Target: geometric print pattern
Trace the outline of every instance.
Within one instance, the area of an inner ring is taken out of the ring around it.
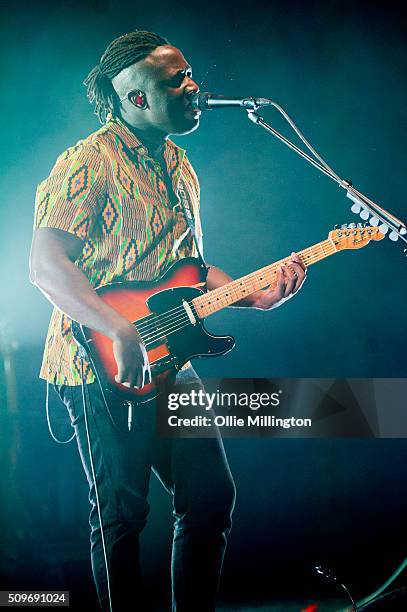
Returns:
[[[131,197],[134,197],[134,182],[128,174],[121,164],[117,164],[117,170],[116,174],[117,182],[120,192]]]
[[[158,236],[162,232],[164,225],[162,217],[159,210],[156,206],[152,206],[151,213],[149,217],[148,222],[151,228],[151,232],[153,237]]]
[[[136,239],[128,239],[123,242],[123,251],[121,259],[121,276],[127,275],[127,273],[139,263],[140,259],[140,255],[138,250],[137,241]]]
[[[43,197],[39,201],[37,206],[36,215],[36,226],[41,226],[45,219],[46,219],[49,208],[50,193],[45,193]]]
[[[95,288],[115,281],[132,280],[151,280],[161,275],[169,265],[184,257],[197,255],[194,242],[183,214],[179,207],[173,208],[178,201],[177,194],[180,180],[194,216],[196,237],[201,237],[199,214],[199,185],[196,175],[183,150],[168,139],[165,144],[161,166],[152,158],[138,137],[117,118],[110,118],[105,126],[66,150],[58,158],[49,176],[39,184],[36,196],[34,226],[55,228],[71,233],[83,242],[82,252],[76,263]],[[56,384],[77,385],[81,383],[80,358],[72,332],[72,320],[56,308],[52,314],[46,342],[40,376]],[[94,376],[91,366],[84,361],[85,382],[94,382]]]
[[[120,227],[120,221],[121,215],[120,206],[118,201],[115,202],[111,196],[107,192],[104,204],[101,210],[100,216],[102,227],[102,232],[106,235],[114,233],[117,233]]]
[[[71,203],[77,200],[80,195],[86,192],[89,187],[89,169],[87,165],[82,165],[77,169],[68,177],[67,186],[66,200]]]

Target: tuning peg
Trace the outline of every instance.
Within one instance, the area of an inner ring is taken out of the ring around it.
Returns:
[[[398,231],[397,233],[394,229],[389,235],[389,239],[395,242],[398,240],[399,236]]]
[[[360,214],[359,213],[362,207],[361,206],[359,203],[356,202],[352,205],[351,210],[352,212],[356,214]]]
[[[357,228],[363,228],[364,226],[364,224],[359,222],[357,224]]]
[[[349,222],[348,227],[349,229],[353,229],[356,228],[356,223],[352,223],[354,222],[350,223]]]
[[[375,227],[379,225],[379,218],[376,216],[372,216],[370,219],[370,225]]]
[[[386,234],[388,232],[389,228],[386,224],[381,224],[378,229],[379,229],[379,230],[382,234]]]
[[[345,230],[349,227],[348,226],[346,223],[341,225],[341,229]]]
[[[405,227],[401,227],[399,231],[400,235],[405,235],[407,232],[407,228]]]
[[[367,220],[369,217],[369,211],[366,209],[362,209],[360,213],[360,217],[364,220]]]
[[[335,224],[333,229],[336,230],[340,229],[339,228],[339,225],[337,224]]]

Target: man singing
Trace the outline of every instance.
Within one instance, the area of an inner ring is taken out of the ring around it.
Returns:
[[[127,430],[123,409],[103,401],[92,367],[81,355],[72,334],[72,319],[111,338],[117,368],[116,381],[127,387],[143,387],[151,378],[146,349],[135,327],[101,299],[93,288],[116,281],[152,281],[177,260],[197,254],[201,238],[198,179],[184,151],[169,139],[169,134],[188,134],[199,126],[200,112],[192,108],[191,96],[198,91],[190,66],[181,52],[158,34],[137,30],[113,40],[85,81],[88,96],[104,126],[60,155],[48,178],[39,185],[36,198],[35,227],[31,257],[31,280],[54,305],[45,347],[41,377],[54,384],[67,407],[89,485],[92,570],[102,610],[144,610],[138,565],[138,539],[148,514],[147,493],[152,469],[172,497],[175,521],[172,555],[173,610],[179,612],[211,612],[214,607],[234,502],[234,486],[220,438],[155,439],[155,406],[150,404],[136,415],[137,426]],[[256,292],[236,305],[267,310],[279,305],[298,291],[306,275],[300,259],[294,254],[290,265],[281,267],[276,288]],[[208,266],[207,289],[212,290],[232,280],[216,266]],[[178,374],[174,386],[202,384],[189,363]],[[182,188],[192,213],[194,233],[188,223],[178,196]],[[89,411],[87,419],[83,408],[82,383]]]

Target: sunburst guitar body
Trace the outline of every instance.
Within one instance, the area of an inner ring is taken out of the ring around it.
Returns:
[[[141,389],[128,388],[115,381],[117,367],[113,353],[113,342],[109,338],[98,332],[77,324],[73,327],[75,338],[83,348],[105,393],[119,394],[125,399],[131,400],[137,404],[148,402],[156,397],[162,387],[192,358],[225,354],[234,347],[234,339],[230,336],[216,336],[211,334],[204,328],[204,319],[199,317],[194,307],[193,300],[204,294],[207,268],[194,258],[186,258],[177,262],[160,278],[152,282],[140,282],[136,281],[112,283],[96,290],[102,300],[128,320],[134,324],[146,347],[153,381]]]

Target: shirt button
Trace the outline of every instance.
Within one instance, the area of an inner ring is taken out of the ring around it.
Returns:
[[[161,173],[162,172],[162,168],[161,168],[160,164],[156,163],[155,165],[154,163],[154,168],[157,173]]]
[[[139,154],[143,156],[147,154],[147,151],[145,147],[140,147],[138,150]]]

